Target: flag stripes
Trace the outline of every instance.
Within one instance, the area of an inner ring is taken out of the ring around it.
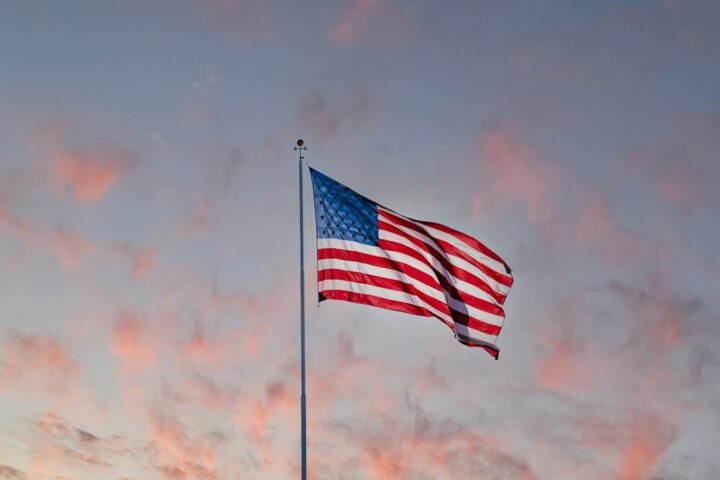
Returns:
[[[312,169],[318,225],[317,263],[320,299],[344,300],[439,319],[455,332],[456,338],[463,344],[482,348],[497,358],[499,351],[495,345],[505,318],[503,306],[513,282],[511,271],[500,257],[474,238],[440,224],[413,220],[369,200]]]

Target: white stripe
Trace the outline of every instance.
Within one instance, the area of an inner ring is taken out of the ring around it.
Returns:
[[[339,259],[322,259],[318,261],[318,271],[329,269],[336,269],[364,274],[372,275],[383,278],[403,282],[411,285],[423,293],[447,305],[447,300],[443,292],[424,283],[398,270],[373,265],[361,262],[350,261]]]
[[[446,258],[453,265],[463,269],[483,280],[494,290],[505,294],[509,292],[509,288],[501,284],[487,275],[475,265],[462,258],[445,251],[436,243],[434,239],[407,227],[403,226],[392,219],[384,216],[383,219],[405,233],[421,241],[438,254]],[[385,238],[383,233],[391,233],[379,228],[379,234],[380,238]],[[405,241],[409,243],[416,249],[418,248],[408,240]]]
[[[451,324],[455,323],[449,315],[438,311],[414,295],[405,292],[359,283],[332,279],[330,280],[320,280],[318,288],[319,292],[330,290],[337,290],[375,296],[380,298],[402,302],[422,308],[435,315],[446,323]]]
[[[420,254],[453,285],[457,287],[459,290],[466,291],[476,297],[485,299],[494,303],[498,303],[491,295],[477,287],[467,282],[458,279],[445,269],[443,265],[431,254],[422,249],[418,248],[412,241],[405,237],[383,229],[379,229],[379,235],[380,239],[396,242],[401,244],[416,251]],[[475,272],[468,272],[474,274],[478,279],[484,283],[492,290],[503,295],[507,295],[509,288],[493,279],[474,267]],[[452,260],[448,259],[453,265],[468,271],[462,266],[459,261],[455,261],[456,256]]]
[[[383,278],[400,281],[411,285],[421,292],[437,300],[452,309],[480,321],[497,326],[502,326],[504,319],[503,317],[478,309],[452,297],[443,290],[439,290],[431,287],[420,281],[400,271],[372,265],[366,263],[336,259],[323,259],[318,261],[318,271],[329,269],[336,269],[364,274],[374,275]]]
[[[466,243],[461,239],[451,234],[427,225],[423,224],[421,226],[428,231],[431,236],[445,241],[466,253],[480,263],[497,272],[498,273],[509,277],[504,264],[488,256],[481,251],[474,248]]]
[[[420,250],[405,238],[383,230],[380,232],[383,238],[401,243],[418,252],[425,258],[429,265],[403,253],[385,249],[356,242],[339,239],[318,238],[318,249],[329,248],[339,249],[381,257],[416,268],[434,278],[438,277],[430,265],[445,277],[447,281],[461,292],[489,302],[498,306],[497,301],[487,292],[467,282],[457,279],[449,272],[431,255]]]
[[[433,270],[426,264],[404,253],[391,251],[378,247],[368,245],[357,242],[340,239],[322,238],[318,240],[318,249],[329,248],[351,251],[352,252],[362,253],[384,258],[411,266],[435,278]]]

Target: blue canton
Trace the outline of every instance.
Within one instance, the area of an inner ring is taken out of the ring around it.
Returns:
[[[375,203],[323,174],[311,168],[310,170],[313,186],[317,233],[317,238],[330,238],[347,240],[373,246],[378,246],[378,215],[377,208]]]

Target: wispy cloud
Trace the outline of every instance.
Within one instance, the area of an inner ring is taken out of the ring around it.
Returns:
[[[157,469],[165,478],[174,479],[195,478],[201,480],[215,480],[219,478],[215,467],[216,449],[224,440],[220,434],[213,434],[197,436],[191,434],[183,424],[157,409],[149,409],[147,415],[150,438],[148,447],[151,454],[151,458],[158,464]]]
[[[716,206],[720,201],[720,197],[710,180],[720,174],[720,168],[716,159],[716,153],[720,145],[720,114],[693,114],[680,116],[674,120],[675,127],[673,133],[666,138],[653,144],[636,145],[628,149],[625,155],[625,165],[628,171],[657,192],[662,199],[684,213],[694,209]]]
[[[193,0],[203,20],[212,31],[231,42],[239,44],[245,44],[252,41],[266,40],[272,36],[274,27],[273,15],[268,3],[257,0]]]
[[[0,478],[7,480],[24,480],[26,477],[24,473],[20,470],[11,466],[7,465],[0,465]]]
[[[157,348],[154,342],[154,335],[147,321],[134,311],[123,311],[118,314],[113,326],[111,344],[111,350],[116,357],[120,359],[123,370],[128,373],[145,373],[156,367],[157,355]]]
[[[623,449],[617,475],[620,480],[644,480],[654,473],[656,468],[662,457],[677,436],[676,432],[668,429],[664,422],[650,416],[637,415],[629,426],[629,439]]]
[[[133,277],[137,279],[149,276],[157,267],[158,262],[157,257],[158,252],[156,247],[140,246],[127,241],[108,246],[108,251],[116,254],[120,257],[129,260],[131,264],[131,270]]]
[[[42,390],[46,388],[59,392],[64,392],[81,375],[81,368],[56,338],[44,335],[22,334],[13,332],[9,332],[4,338],[2,349],[2,366],[0,370],[0,390],[7,391],[12,388],[26,387],[35,390]]]
[[[517,205],[525,211],[529,219],[533,221],[547,220],[556,211],[556,194],[562,186],[563,178],[563,171],[559,163],[548,159],[536,149],[528,145],[512,128],[502,128],[487,133],[480,141],[480,157],[482,165],[492,178],[490,185],[492,191],[475,200],[481,215],[484,209]],[[486,206],[486,200],[492,203]]]
[[[96,248],[95,244],[88,238],[72,231],[60,224],[50,229],[37,227],[11,212],[9,205],[0,198],[0,227],[3,227],[19,238],[29,246],[38,246],[49,250],[54,253],[64,267],[74,270],[79,269],[85,257],[95,252]]]
[[[414,25],[414,19],[409,10],[401,8],[394,0],[348,0],[341,17],[329,34],[330,42],[337,46],[341,46],[350,44],[365,36],[370,36],[370,32],[375,34],[379,31],[388,32],[388,35],[381,35],[384,44],[396,41],[410,32]]]
[[[77,201],[87,203],[97,202],[105,196],[117,181],[132,171],[139,163],[138,158],[130,151],[121,147],[109,146],[96,146],[98,147],[59,148],[52,154],[52,171],[56,182],[61,191],[70,190]]]
[[[356,92],[346,98],[335,97],[318,92],[308,92],[300,100],[295,122],[294,130],[305,133],[319,143],[325,143],[343,135],[354,134],[368,125],[371,120],[375,110],[375,98],[366,92]]]
[[[65,478],[64,476],[80,470],[93,472],[97,475],[103,475],[124,457],[132,454],[132,450],[126,443],[124,437],[116,435],[100,437],[74,425],[61,415],[53,411],[46,411],[30,419],[30,448],[32,459],[25,469],[28,478]]]
[[[67,227],[61,221],[52,227],[48,227],[32,223],[14,213],[11,209],[10,202],[0,196],[0,229],[5,229],[23,242],[25,248],[34,248],[51,252],[66,270],[77,271],[81,269],[88,258],[94,256],[122,259],[130,263],[132,276],[137,279],[145,278],[157,268],[157,247],[138,245],[128,241],[112,243],[105,243],[94,241],[88,236]]]
[[[349,43],[358,35],[366,31],[373,17],[379,16],[386,12],[388,0],[353,0],[350,4],[341,21],[334,29],[331,34],[331,39],[335,42],[341,44]]]

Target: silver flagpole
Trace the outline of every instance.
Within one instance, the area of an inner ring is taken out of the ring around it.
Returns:
[[[305,316],[304,247],[304,224],[303,201],[303,151],[307,150],[302,139],[297,139],[297,146],[293,149],[299,152],[298,168],[299,176],[299,205],[300,225],[299,229],[300,239],[300,332],[301,378],[301,480],[307,480],[307,449],[306,426],[306,396],[305,373]]]

